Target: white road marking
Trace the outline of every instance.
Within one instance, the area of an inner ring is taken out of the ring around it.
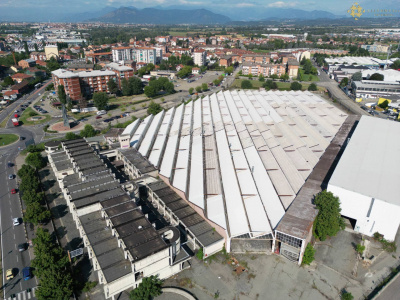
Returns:
[[[18,261],[18,254],[17,256],[17,263]]]

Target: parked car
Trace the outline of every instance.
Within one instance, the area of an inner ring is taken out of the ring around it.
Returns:
[[[13,163],[9,162],[8,163],[8,167],[13,167]]]
[[[10,280],[14,278],[13,270],[12,269],[8,269],[6,272],[6,280]]]
[[[103,115],[107,113],[105,110],[101,110],[97,112],[97,115]]]
[[[95,119],[101,119],[103,117],[99,115],[95,117],[97,118]]]
[[[17,193],[16,189],[12,189],[11,192],[11,194],[16,194]]]
[[[30,267],[25,267],[22,271],[23,277],[25,281],[31,279],[32,277],[32,271]]]
[[[8,180],[9,178],[10,180],[14,178],[14,176],[15,175],[11,174],[8,176]]]
[[[20,225],[20,219],[18,218],[14,218],[12,219],[13,221],[13,226],[17,226]]]
[[[18,251],[21,252],[25,251],[27,248],[27,243],[22,243],[18,245]]]

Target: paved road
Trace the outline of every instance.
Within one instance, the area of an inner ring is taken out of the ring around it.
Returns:
[[[15,144],[0,148],[0,172],[2,173],[0,177],[0,185],[2,188],[0,192],[0,223],[3,270],[3,278],[5,299],[8,299],[13,294],[17,295],[21,293],[21,297],[34,296],[26,291],[29,287],[31,289],[37,286],[37,282],[36,277],[27,281],[23,280],[21,272],[24,267],[30,266],[32,255],[32,250],[28,250],[20,253],[17,248],[19,244],[28,242],[24,224],[13,226],[12,218],[22,218],[21,205],[18,194],[11,194],[11,189],[17,189],[17,184],[15,176],[17,169],[14,167],[8,167],[8,162],[14,162],[15,158],[18,154],[18,147],[24,147],[24,141],[19,141]],[[33,138],[33,134],[30,131],[23,128],[15,128],[7,130],[1,130],[1,133],[14,133],[25,136],[27,140]],[[15,273],[15,277],[9,281],[4,280],[7,269],[14,269]],[[11,180],[7,178],[11,173],[15,178]]]
[[[22,243],[28,243],[33,229],[25,226],[23,223],[17,226],[13,226],[12,218],[20,218],[22,221],[22,209],[18,194],[11,194],[11,189],[17,189],[17,180],[15,177],[17,171],[15,166],[8,168],[8,162],[14,163],[19,152],[18,148],[25,149],[25,142],[33,139],[37,142],[41,140],[43,136],[41,128],[24,126],[14,127],[9,119],[5,129],[0,129],[0,133],[13,133],[25,138],[24,141],[19,141],[11,145],[0,148],[0,184],[2,188],[0,192],[0,235],[3,276],[3,285],[4,299],[10,299],[14,294],[17,299],[33,299],[35,287],[37,286],[37,278],[24,281],[21,273],[23,268],[31,265],[31,260],[33,256],[32,248],[22,252],[18,252],[18,245]],[[21,98],[10,105],[0,115],[0,123],[4,120],[10,117],[10,113],[19,108],[22,103],[29,101],[34,101],[43,91],[48,82],[43,87]],[[15,276],[12,280],[6,281],[5,274],[8,269],[13,269]],[[14,175],[14,179],[8,179],[9,174]]]
[[[387,287],[382,290],[381,294],[374,299],[379,300],[388,300],[399,299],[400,291],[400,276],[397,276],[394,280],[390,282],[390,283]]]

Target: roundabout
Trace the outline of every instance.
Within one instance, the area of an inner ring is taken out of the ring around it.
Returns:
[[[16,142],[19,141],[19,136],[15,134],[0,134],[0,147],[2,147],[7,146]]]

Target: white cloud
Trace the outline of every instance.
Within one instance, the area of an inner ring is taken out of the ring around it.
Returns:
[[[247,3],[243,2],[245,3],[239,3],[234,6],[239,7],[253,7],[256,5],[252,3]]]
[[[298,4],[295,2],[290,2],[276,1],[278,2],[274,2],[267,5],[269,7],[279,8],[292,7],[296,6]]]

